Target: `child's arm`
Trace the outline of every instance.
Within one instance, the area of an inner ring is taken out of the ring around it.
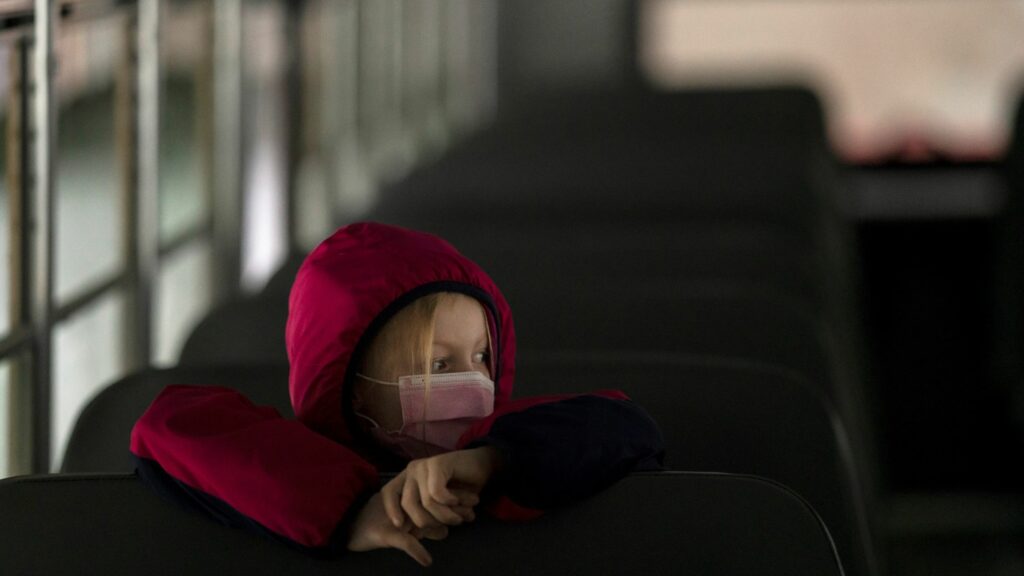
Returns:
[[[520,507],[543,510],[589,497],[634,471],[661,470],[665,447],[661,432],[651,417],[623,393],[615,391],[603,391],[585,395],[522,399],[506,404],[492,416],[477,423],[462,439],[467,447],[494,446],[505,455],[506,468],[499,477],[498,492]]]
[[[498,490],[502,497],[490,510],[500,517],[522,519],[534,516],[541,510],[588,497],[633,471],[660,469],[664,451],[664,443],[659,429],[647,414],[620,392],[600,392],[589,395],[530,398],[507,403],[489,417],[476,423],[461,439],[465,449],[413,462],[382,490],[386,509],[395,525],[410,519],[418,526],[459,523],[448,507],[457,501],[448,488],[454,485],[478,492],[496,476],[500,478]]]
[[[473,509],[479,502],[479,494],[491,479],[504,465],[504,457],[495,447],[484,446],[473,449],[458,450],[428,458],[411,461],[403,471],[382,488],[381,493],[385,510],[393,526],[398,527],[410,522],[420,529],[435,529],[470,521],[476,518]]]
[[[376,469],[349,449],[310,430],[298,422],[281,417],[273,408],[256,406],[236,391],[215,387],[168,386],[135,425],[130,445],[142,479],[165,497],[229,525],[248,529],[314,552],[343,550],[347,545],[349,524],[379,484]]]

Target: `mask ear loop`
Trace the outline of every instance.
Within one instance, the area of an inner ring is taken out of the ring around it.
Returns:
[[[373,428],[383,429],[377,421],[360,412],[363,403],[363,399],[357,390],[353,390],[352,403],[352,410],[354,415],[370,423]],[[371,390],[375,387],[380,385],[397,386],[397,384],[376,379],[369,377],[360,373],[356,373],[356,377],[360,378],[371,383]]]
[[[360,373],[356,373],[356,376],[372,383],[376,385],[401,386],[399,383],[391,382],[375,379]]]

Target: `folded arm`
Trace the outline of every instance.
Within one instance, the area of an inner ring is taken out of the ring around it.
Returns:
[[[525,399],[528,406],[520,410],[514,401],[500,413],[477,425],[478,438],[467,442],[467,447],[494,446],[505,456],[505,465],[498,479],[500,492],[515,504],[528,509],[543,510],[589,497],[634,471],[662,469],[664,442],[658,426],[645,411],[620,392],[600,392],[537,403]]]
[[[132,430],[131,448],[141,478],[164,497],[232,526],[245,528],[314,552],[341,550],[347,543],[347,526],[380,484],[375,468],[349,449],[318,434],[295,421],[282,418],[274,408],[256,406],[236,391],[217,387],[170,386],[160,394]]]
[[[484,489],[499,496],[487,507],[494,516],[510,520],[527,520],[538,516],[543,510],[589,497],[633,471],[660,470],[664,453],[664,443],[659,429],[647,413],[620,392],[604,391],[585,395],[529,398],[506,403],[490,416],[475,423],[461,438],[461,450],[413,462],[383,489],[385,507],[395,527],[410,519],[419,527],[460,524],[468,518],[457,511],[464,505],[456,491],[479,493]]]

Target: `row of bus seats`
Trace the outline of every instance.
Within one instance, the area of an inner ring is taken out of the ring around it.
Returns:
[[[511,112],[440,159],[387,188],[371,218],[439,233],[490,272],[513,307],[519,345],[516,394],[622,388],[653,415],[666,435],[670,473],[634,476],[591,501],[549,515],[533,526],[482,524],[432,548],[437,562],[459,574],[485,566],[498,574],[531,569],[585,571],[649,570],[653,573],[878,574],[870,516],[872,476],[869,426],[864,404],[854,277],[844,228],[835,208],[842,177],[827,152],[819,102],[803,89],[663,94],[636,90],[556,98]],[[0,492],[4,514],[18,507],[15,496],[46,501],[17,522],[2,521],[1,553],[35,572],[61,573],[6,537],[10,531],[56,541],[103,538],[104,546],[72,542],[73,556],[96,566],[149,566],[158,557],[161,571],[212,573],[218,566],[280,572],[342,569],[202,522],[163,507],[129,476],[90,477],[83,472],[129,473],[126,443],[133,422],[164,384],[183,383],[231,385],[289,415],[283,335],[289,284],[301,259],[296,256],[258,294],[216,308],[195,330],[183,348],[178,368],[135,374],[107,388],[83,411],[69,442],[61,476],[5,481]],[[346,570],[411,569],[397,555],[378,554],[337,559]],[[516,551],[508,564],[494,560],[503,549]]]
[[[842,571],[826,530],[808,504],[783,485],[750,476],[703,473],[667,473],[632,476],[591,500],[526,525],[500,524],[481,517],[469,532],[457,532],[444,541],[430,543],[435,567],[447,574],[479,574],[482,568],[492,574],[627,574],[784,574],[800,576],[842,575]],[[122,574],[131,571],[153,575],[279,574],[422,574],[424,569],[399,553],[381,551],[348,555],[338,561],[320,560],[235,530],[229,530],[157,500],[133,475],[68,475],[48,477],[25,477],[1,483],[0,556],[11,574]]]
[[[770,477],[798,490],[830,524],[830,533],[839,542],[857,541],[859,536],[848,532],[865,525],[849,453],[841,449],[845,441],[840,420],[817,391],[801,378],[787,371],[733,360],[712,360],[669,354],[539,353],[518,369],[517,394],[531,395],[553,390],[573,392],[625,386],[633,398],[644,406],[660,424],[670,450],[666,464],[675,470],[724,471]],[[258,404],[273,405],[284,415],[292,415],[286,387],[286,366],[208,367],[150,371],[130,376],[107,388],[82,414],[67,449],[63,465],[64,472],[109,471],[131,471],[131,462],[125,449],[111,449],[129,435],[134,420],[123,415],[139,415],[163,387],[177,382],[234,386]]]

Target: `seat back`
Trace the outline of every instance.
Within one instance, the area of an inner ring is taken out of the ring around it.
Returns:
[[[606,388],[620,388],[651,413],[663,431],[668,451],[666,464],[672,469],[727,472],[758,475],[778,481],[796,490],[818,510],[836,539],[838,549],[851,574],[872,574],[874,553],[865,504],[843,425],[825,397],[795,373],[752,363],[661,354],[636,354],[538,353],[524,356],[518,367],[516,390],[518,396],[564,392],[577,393]],[[234,368],[181,368],[149,371],[127,377],[105,389],[85,409],[73,429],[63,463],[63,472],[130,472],[133,468],[128,451],[129,435],[135,421],[164,386],[172,384],[224,385],[236,388],[258,404],[275,406],[283,415],[292,416],[287,390],[287,372],[284,368],[238,367]]]
[[[434,569],[451,575],[562,574],[757,574],[763,576],[826,576],[843,574],[827,530],[809,504],[781,485],[754,477],[692,473],[664,473],[632,476],[587,501],[553,511],[531,524],[501,523],[483,516],[471,525],[455,528],[444,542],[425,542],[434,559]],[[255,535],[224,527],[162,501],[133,476],[60,475],[12,478],[0,482],[0,556],[6,573],[59,575],[144,573],[149,575],[298,574],[423,574],[423,568],[397,550],[345,554],[334,560],[317,559]]]
[[[253,364],[264,364],[287,365],[287,356],[285,344],[285,328],[288,310],[288,292],[275,292],[264,296],[244,298],[229,301],[212,310],[190,333],[183,346],[179,358],[179,366],[203,366]]]
[[[134,468],[129,452],[130,434],[134,424],[163,388],[174,384],[226,386],[240,391],[257,404],[274,406],[282,414],[289,417],[293,415],[288,392],[288,372],[286,366],[239,366],[235,367],[179,368],[145,371],[128,376],[103,389],[88,403],[79,416],[71,432],[62,463],[62,472],[131,472]]]
[[[537,353],[528,355],[517,365],[516,395],[579,393],[599,389],[621,389],[649,412],[661,429],[667,446],[666,465],[671,470],[699,470],[758,475],[778,481],[795,490],[817,510],[832,533],[847,573],[857,575],[877,574],[874,539],[858,470],[843,422],[825,396],[797,373],[757,363],[660,354]]]

